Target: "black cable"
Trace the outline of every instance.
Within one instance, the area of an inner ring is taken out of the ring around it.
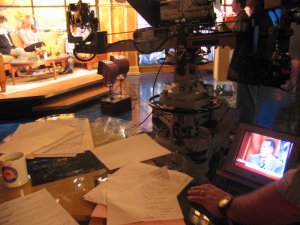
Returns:
[[[163,66],[166,59],[166,57],[165,57],[163,62],[160,67],[156,75],[153,85],[153,97],[154,95],[154,91],[156,82],[159,74]],[[149,113],[147,117],[141,122],[136,126],[141,126],[153,113],[153,111],[150,113]],[[127,129],[129,130],[133,128],[134,126],[130,128]]]
[[[227,108],[225,112],[221,118],[216,122],[216,125],[218,125],[225,117],[229,111],[230,107],[227,106]]]
[[[165,62],[167,57],[165,55],[165,57],[162,62],[160,67],[159,68],[159,69],[157,73],[154,81],[153,86],[152,96],[156,95],[155,94],[154,91],[155,93],[155,86],[158,78],[158,74],[159,75],[162,68]]]
[[[159,97],[159,95],[155,95],[155,96],[150,97],[148,101],[148,105],[152,106],[151,107],[161,111],[172,113],[184,114],[188,114],[205,113],[214,111],[218,109],[222,106],[222,102],[220,101],[214,105],[210,106],[208,105],[204,107],[201,108],[203,109],[192,109],[178,108],[163,106],[159,104],[156,104],[155,99]],[[213,96],[212,95],[211,99],[213,102],[213,99],[219,99]]]
[[[150,113],[149,114],[143,121],[138,124],[138,126],[140,126],[154,113],[152,112]]]
[[[137,44],[134,40],[133,43],[134,46],[137,50],[138,51],[143,54],[149,54],[157,51],[160,50],[161,47],[168,41],[173,38],[177,36],[178,35],[173,35],[169,37],[160,43],[157,47],[152,50],[148,52],[146,52],[140,49],[139,48],[137,45]]]
[[[137,125],[135,125],[131,127],[126,129],[127,130],[131,130],[133,128],[141,126],[153,113],[152,111],[149,115],[148,113],[148,116],[141,122]]]

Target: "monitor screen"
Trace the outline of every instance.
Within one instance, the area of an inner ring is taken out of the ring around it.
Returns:
[[[251,182],[257,185],[254,186],[263,185],[271,181],[280,179],[288,169],[295,167],[300,147],[300,137],[293,135],[272,130],[254,125],[244,124],[239,125],[238,133],[232,143],[232,147],[229,153],[224,166],[225,171],[229,172],[234,175],[239,176],[241,181],[245,180],[247,183]]]

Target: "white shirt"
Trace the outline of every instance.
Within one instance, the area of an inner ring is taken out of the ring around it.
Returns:
[[[30,29],[20,29],[19,32],[21,38],[24,43],[24,47],[26,47],[32,44],[39,42],[39,37],[38,33],[34,32]]]

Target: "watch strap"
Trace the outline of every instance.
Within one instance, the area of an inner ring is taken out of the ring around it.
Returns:
[[[218,206],[220,207],[218,207],[221,214],[224,218],[227,218],[227,211],[230,207],[234,199],[234,197],[232,196],[228,196],[230,197],[227,203],[227,204],[222,207]]]

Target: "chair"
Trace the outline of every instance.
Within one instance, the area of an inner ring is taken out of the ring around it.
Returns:
[[[2,54],[0,52],[0,82],[1,92],[5,92],[6,90],[6,76],[5,69],[4,65],[3,58]]]

